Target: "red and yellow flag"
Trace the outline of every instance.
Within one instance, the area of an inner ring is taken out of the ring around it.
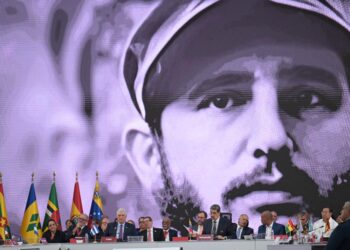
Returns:
[[[293,232],[296,228],[291,219],[289,219],[287,225],[285,227],[287,233],[289,233]]]
[[[9,223],[7,213],[5,201],[3,186],[2,181],[2,175],[0,172],[0,238],[3,240],[9,239],[11,238],[10,233],[11,235],[10,230]]]
[[[80,192],[79,184],[78,180],[78,176],[76,173],[76,180],[74,188],[73,198],[72,205],[71,209],[70,218],[77,217],[81,214],[83,213],[83,209]]]

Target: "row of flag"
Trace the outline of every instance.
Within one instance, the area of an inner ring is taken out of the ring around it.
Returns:
[[[24,240],[29,243],[39,243],[42,236],[42,233],[48,231],[48,223],[51,218],[57,223],[59,231],[62,229],[61,222],[58,199],[55,182],[55,173],[51,187],[43,224],[43,227],[41,227],[39,212],[36,197],[34,185],[34,173],[32,176],[32,180],[21,226],[20,231]],[[0,174],[0,239],[5,240],[10,239],[11,232],[10,231],[10,224],[8,219],[3,188],[1,172]],[[88,224],[90,227],[93,219],[101,220],[103,213],[103,206],[101,197],[99,192],[98,173],[96,173],[96,180],[89,218]],[[70,216],[71,219],[78,216],[83,213],[83,209],[80,192],[78,178],[77,175],[74,187],[73,198]]]

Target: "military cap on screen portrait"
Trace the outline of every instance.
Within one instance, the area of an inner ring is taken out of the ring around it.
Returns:
[[[143,93],[146,77],[149,70],[153,63],[167,45],[181,30],[185,26],[198,15],[215,6],[226,0],[175,0],[173,1],[161,1],[135,32],[131,36],[127,48],[121,61],[120,70],[122,72],[133,102],[135,106],[144,119],[146,116],[146,110],[143,98]],[[331,19],[349,31],[350,31],[350,17],[346,14],[350,12],[350,4],[339,0],[327,0],[323,1],[309,0],[264,0],[279,5],[283,5],[312,12],[317,13],[326,18]],[[257,3],[261,3],[261,0],[252,0],[250,4],[256,5]],[[244,1],[234,1],[238,8]]]

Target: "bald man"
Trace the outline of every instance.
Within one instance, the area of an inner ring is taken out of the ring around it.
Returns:
[[[264,211],[261,215],[261,221],[262,225],[259,226],[258,230],[258,234],[263,235],[261,234],[265,234],[265,238],[268,239],[273,239],[271,238],[275,235],[284,235],[286,234],[284,226],[273,221],[273,217],[271,212],[269,211]]]

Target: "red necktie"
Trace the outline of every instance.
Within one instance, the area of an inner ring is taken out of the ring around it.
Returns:
[[[325,232],[328,232],[330,230],[330,226],[329,219],[326,223],[325,230]]]
[[[163,231],[164,235],[164,240],[166,240],[168,235],[168,231],[166,230]]]
[[[81,230],[81,228],[78,228],[76,232],[76,235],[79,236],[80,236]]]

